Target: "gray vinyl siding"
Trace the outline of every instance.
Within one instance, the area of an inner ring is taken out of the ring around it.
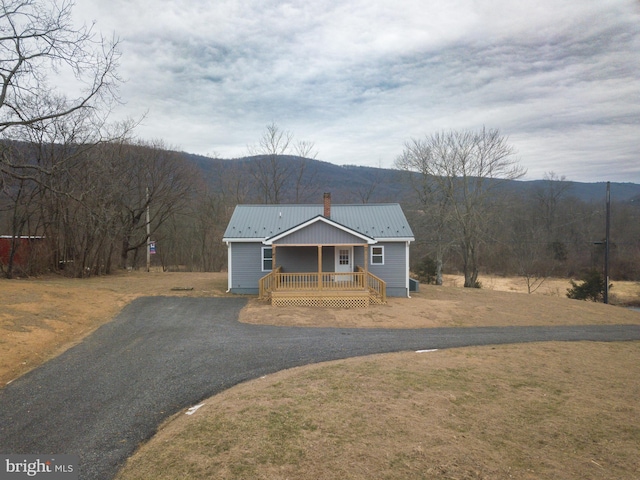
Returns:
[[[259,279],[269,272],[262,272],[262,248],[263,246],[261,242],[240,242],[238,243],[233,243],[231,248],[232,264],[232,279],[231,292],[241,294],[258,294],[258,287]]]
[[[404,287],[390,287],[388,284],[387,287],[386,292],[388,297],[408,297],[407,288],[403,286]]]
[[[368,267],[369,271],[383,280],[387,283],[387,295],[392,296],[407,296],[407,287],[406,242],[380,242],[375,245],[384,247],[384,265],[372,265],[370,262]]]
[[[318,268],[317,246],[309,247],[288,247],[278,246],[276,249],[276,262],[277,266],[282,266],[284,272],[296,273],[305,272],[316,272]],[[335,250],[333,246],[322,246],[322,272],[335,272]]]
[[[318,250],[316,246],[304,247],[290,247],[290,248],[279,246],[276,249],[276,264],[283,267],[283,272],[295,273],[308,272],[316,272],[318,268]]]
[[[354,247],[354,256],[353,260],[354,270],[355,272],[357,266],[364,268],[364,247],[359,246],[355,246],[357,247]],[[371,248],[371,246],[368,247]]]
[[[340,229],[322,222],[317,222],[291,234],[275,242],[278,245],[303,245],[307,244],[311,245],[326,244],[359,244],[364,243],[362,239]]]
[[[322,268],[323,272],[335,272],[335,248],[332,246],[325,246],[322,248],[323,264]]]

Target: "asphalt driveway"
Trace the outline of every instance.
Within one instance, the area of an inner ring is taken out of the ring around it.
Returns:
[[[410,330],[300,328],[248,325],[237,322],[239,312],[246,302],[240,298],[197,298],[151,297],[139,299],[128,305],[115,320],[103,326],[77,346],[13,382],[0,391],[0,454],[73,454],[81,456],[80,479],[111,479],[140,442],[151,437],[164,419],[176,412],[243,381],[295,366],[369,354],[412,350],[540,341],[615,341],[640,340],[640,326],[511,327],[457,328]]]

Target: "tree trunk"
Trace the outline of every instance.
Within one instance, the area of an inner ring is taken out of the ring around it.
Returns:
[[[463,267],[465,279],[464,286],[466,288],[478,288],[478,279],[479,273],[476,258],[475,247],[474,249],[473,241],[469,241],[463,248],[463,255],[464,265]]]
[[[127,269],[129,246],[129,238],[125,235],[122,241],[121,256],[121,268],[125,270]]]
[[[464,288],[478,288],[478,280],[479,273],[477,267],[470,268],[465,266],[465,270],[464,274],[465,278]]]
[[[439,286],[443,286],[443,280],[442,271],[443,267],[442,252],[438,251],[437,253],[436,264],[436,277],[435,284]]]

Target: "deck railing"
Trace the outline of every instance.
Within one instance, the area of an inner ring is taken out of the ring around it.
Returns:
[[[386,282],[374,275],[367,271],[367,285],[371,294],[372,294],[372,299],[375,300],[375,303],[386,303]]]
[[[367,287],[370,293],[370,298],[372,303],[386,303],[386,282],[370,272],[366,272],[366,277]],[[364,268],[357,266],[356,271],[365,273]]]
[[[259,279],[259,298],[264,299],[269,298],[270,294],[275,288],[274,281],[275,277],[274,276],[274,272],[270,272],[270,273]],[[275,272],[278,273],[281,271],[281,267],[277,267]]]
[[[364,288],[364,273],[360,272],[331,273],[325,272],[318,274],[317,272],[309,273],[281,273],[274,273],[274,290],[351,290]]]
[[[278,291],[325,291],[369,290],[371,294],[377,301],[382,303],[386,302],[386,283],[374,275],[359,268],[357,272],[308,272],[298,273],[282,272],[279,266],[275,272],[271,272],[260,279],[259,284],[259,298],[265,299],[270,297],[271,292]]]

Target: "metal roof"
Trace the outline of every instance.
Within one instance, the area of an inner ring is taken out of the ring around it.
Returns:
[[[324,206],[320,204],[305,205],[289,204],[280,205],[237,205],[223,237],[224,241],[235,240],[266,239],[297,226],[312,218],[324,214]],[[331,220],[360,233],[379,240],[390,239],[413,240],[413,233],[399,204],[353,204],[345,205],[331,204]]]

